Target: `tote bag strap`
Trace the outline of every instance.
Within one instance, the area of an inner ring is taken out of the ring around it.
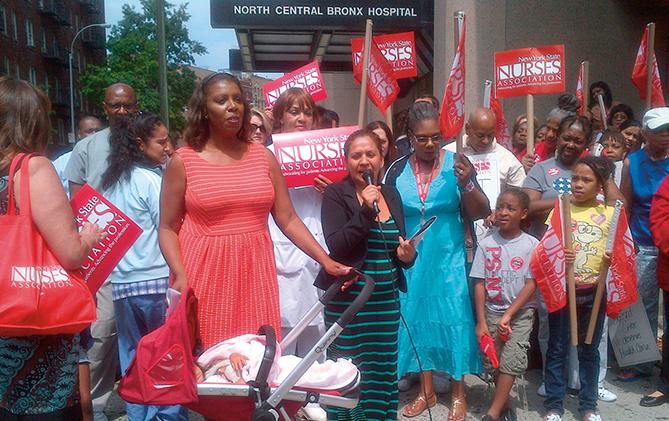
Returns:
[[[29,159],[35,154],[18,153],[13,159],[10,167],[8,189],[8,208],[7,215],[16,215],[16,210],[14,192],[14,177],[19,167],[18,171],[21,171],[20,194],[20,204],[19,204],[22,214],[30,217],[31,213],[30,202],[29,173]],[[26,165],[22,165],[25,161]]]

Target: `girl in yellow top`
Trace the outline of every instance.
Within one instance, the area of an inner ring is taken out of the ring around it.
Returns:
[[[576,284],[576,299],[578,319],[579,344],[577,348],[579,364],[579,375],[581,386],[579,393],[579,411],[584,421],[602,421],[597,411],[599,360],[598,344],[601,338],[607,300],[602,300],[595,331],[591,346],[583,343],[593,305],[597,281],[603,260],[609,258],[606,254],[606,244],[611,224],[614,208],[598,201],[598,195],[603,191],[606,200],[610,202],[621,196],[612,179],[614,164],[606,158],[589,156],[578,159],[573,168],[571,182],[572,201],[570,206],[571,210],[573,237],[573,247],[565,250],[566,260],[574,265]],[[548,421],[560,421],[564,411],[563,404],[566,389],[564,370],[568,360],[569,348],[569,311],[566,307],[558,311],[549,314],[549,341],[544,376],[547,397],[543,403],[547,413],[544,419]]]

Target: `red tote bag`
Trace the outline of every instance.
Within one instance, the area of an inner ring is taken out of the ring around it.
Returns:
[[[117,389],[121,398],[128,402],[140,404],[159,405],[191,404],[196,403],[198,399],[194,369],[195,360],[192,352],[198,341],[197,316],[197,300],[191,288],[187,288],[183,293],[174,312],[167,317],[165,324],[140,339],[134,356]]]
[[[28,162],[32,155],[18,154],[13,160],[10,167],[8,191],[8,214],[0,216],[0,307],[0,336],[20,337],[33,335],[76,334],[88,327],[95,319],[95,305],[93,297],[79,274],[65,270],[50,250],[32,220],[30,202],[29,166]],[[15,207],[13,178],[20,164],[20,214]]]

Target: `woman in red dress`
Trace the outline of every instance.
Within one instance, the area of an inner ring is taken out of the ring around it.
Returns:
[[[177,151],[164,175],[161,200],[160,245],[174,278],[173,289],[182,290],[187,285],[191,286],[199,300],[198,313],[201,338],[205,349],[225,339],[247,333],[253,333],[263,324],[272,325],[280,336],[279,294],[272,244],[268,229],[268,217],[271,212],[277,224],[288,238],[332,275],[343,276],[349,272],[350,268],[333,261],[315,240],[294,211],[281,170],[274,156],[261,145],[248,141],[249,108],[245,101],[240,83],[234,76],[224,73],[216,73],[204,79],[194,92],[189,104],[188,121],[184,136],[187,145]]]

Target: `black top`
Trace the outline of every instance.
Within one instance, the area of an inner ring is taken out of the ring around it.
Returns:
[[[321,219],[326,242],[332,258],[341,263],[361,270],[368,251],[367,242],[370,228],[376,227],[375,212],[366,206],[361,205],[357,197],[353,181],[348,177],[342,181],[329,185],[324,192],[321,214]],[[402,202],[398,192],[395,187],[387,185],[381,185],[381,192],[388,206],[391,216],[395,221],[402,237],[406,239],[406,233]],[[334,279],[322,269],[313,285],[323,289],[328,288]],[[405,293],[407,289],[404,273],[400,270],[398,276],[398,288]],[[399,261],[394,250],[390,256],[399,267],[408,268],[413,265],[413,261],[407,264]]]

